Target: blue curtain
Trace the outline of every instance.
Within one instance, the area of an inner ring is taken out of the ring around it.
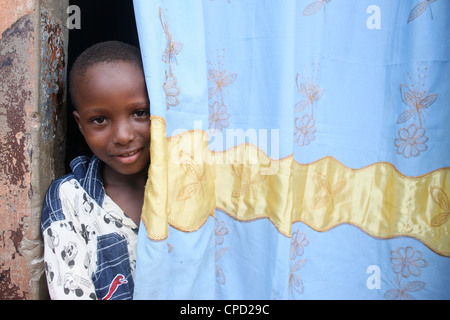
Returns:
[[[449,234],[450,198],[450,1],[399,0],[395,1],[351,0],[152,0],[133,0],[152,112],[152,161],[138,244],[135,299],[450,299],[450,238]],[[172,166],[166,162],[187,155],[180,146],[198,133],[215,162]],[[263,154],[256,164],[217,163],[217,156],[245,147]],[[183,174],[175,177],[177,169]]]

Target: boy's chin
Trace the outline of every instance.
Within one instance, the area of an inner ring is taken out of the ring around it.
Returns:
[[[127,164],[117,163],[107,163],[108,168],[105,173],[108,174],[108,173],[116,175],[129,176],[137,176],[143,174],[147,174],[148,166],[146,163],[136,163],[125,165]]]
[[[146,175],[147,171],[147,167],[138,166],[140,167],[126,168],[117,168],[117,170],[113,168],[116,172],[122,175],[129,176],[135,176],[140,175],[145,173]]]

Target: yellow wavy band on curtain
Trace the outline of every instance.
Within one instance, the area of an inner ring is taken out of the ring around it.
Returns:
[[[448,227],[450,212],[450,203],[448,198],[450,181],[449,168],[440,169],[418,177],[409,177],[401,174],[392,164],[382,162],[358,169],[348,168],[332,157],[327,157],[307,165],[298,164],[291,156],[278,160],[271,159],[257,147],[250,144],[243,144],[222,152],[213,152],[208,149],[208,134],[196,129],[167,139],[164,118],[152,116],[151,137],[151,160],[142,217],[149,239],[160,240],[167,238],[169,224],[179,230],[188,232],[198,230],[214,212],[217,207],[239,221],[248,221],[261,218],[268,218],[282,234],[290,237],[292,223],[300,221],[318,231],[326,231],[340,224],[347,223],[358,227],[373,236],[381,238],[404,236],[415,237],[435,252],[446,256],[450,256],[450,240]]]

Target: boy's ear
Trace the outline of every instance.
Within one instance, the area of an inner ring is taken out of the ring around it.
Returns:
[[[80,116],[78,112],[77,111],[73,111],[73,115],[81,132],[83,135],[83,132],[81,124]]]

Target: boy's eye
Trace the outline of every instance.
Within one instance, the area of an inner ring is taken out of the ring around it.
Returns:
[[[91,119],[91,122],[95,124],[103,124],[106,120],[106,118],[104,117],[98,117]]]
[[[136,112],[135,110],[135,115],[138,117],[147,117],[149,113],[148,110],[137,110]]]

